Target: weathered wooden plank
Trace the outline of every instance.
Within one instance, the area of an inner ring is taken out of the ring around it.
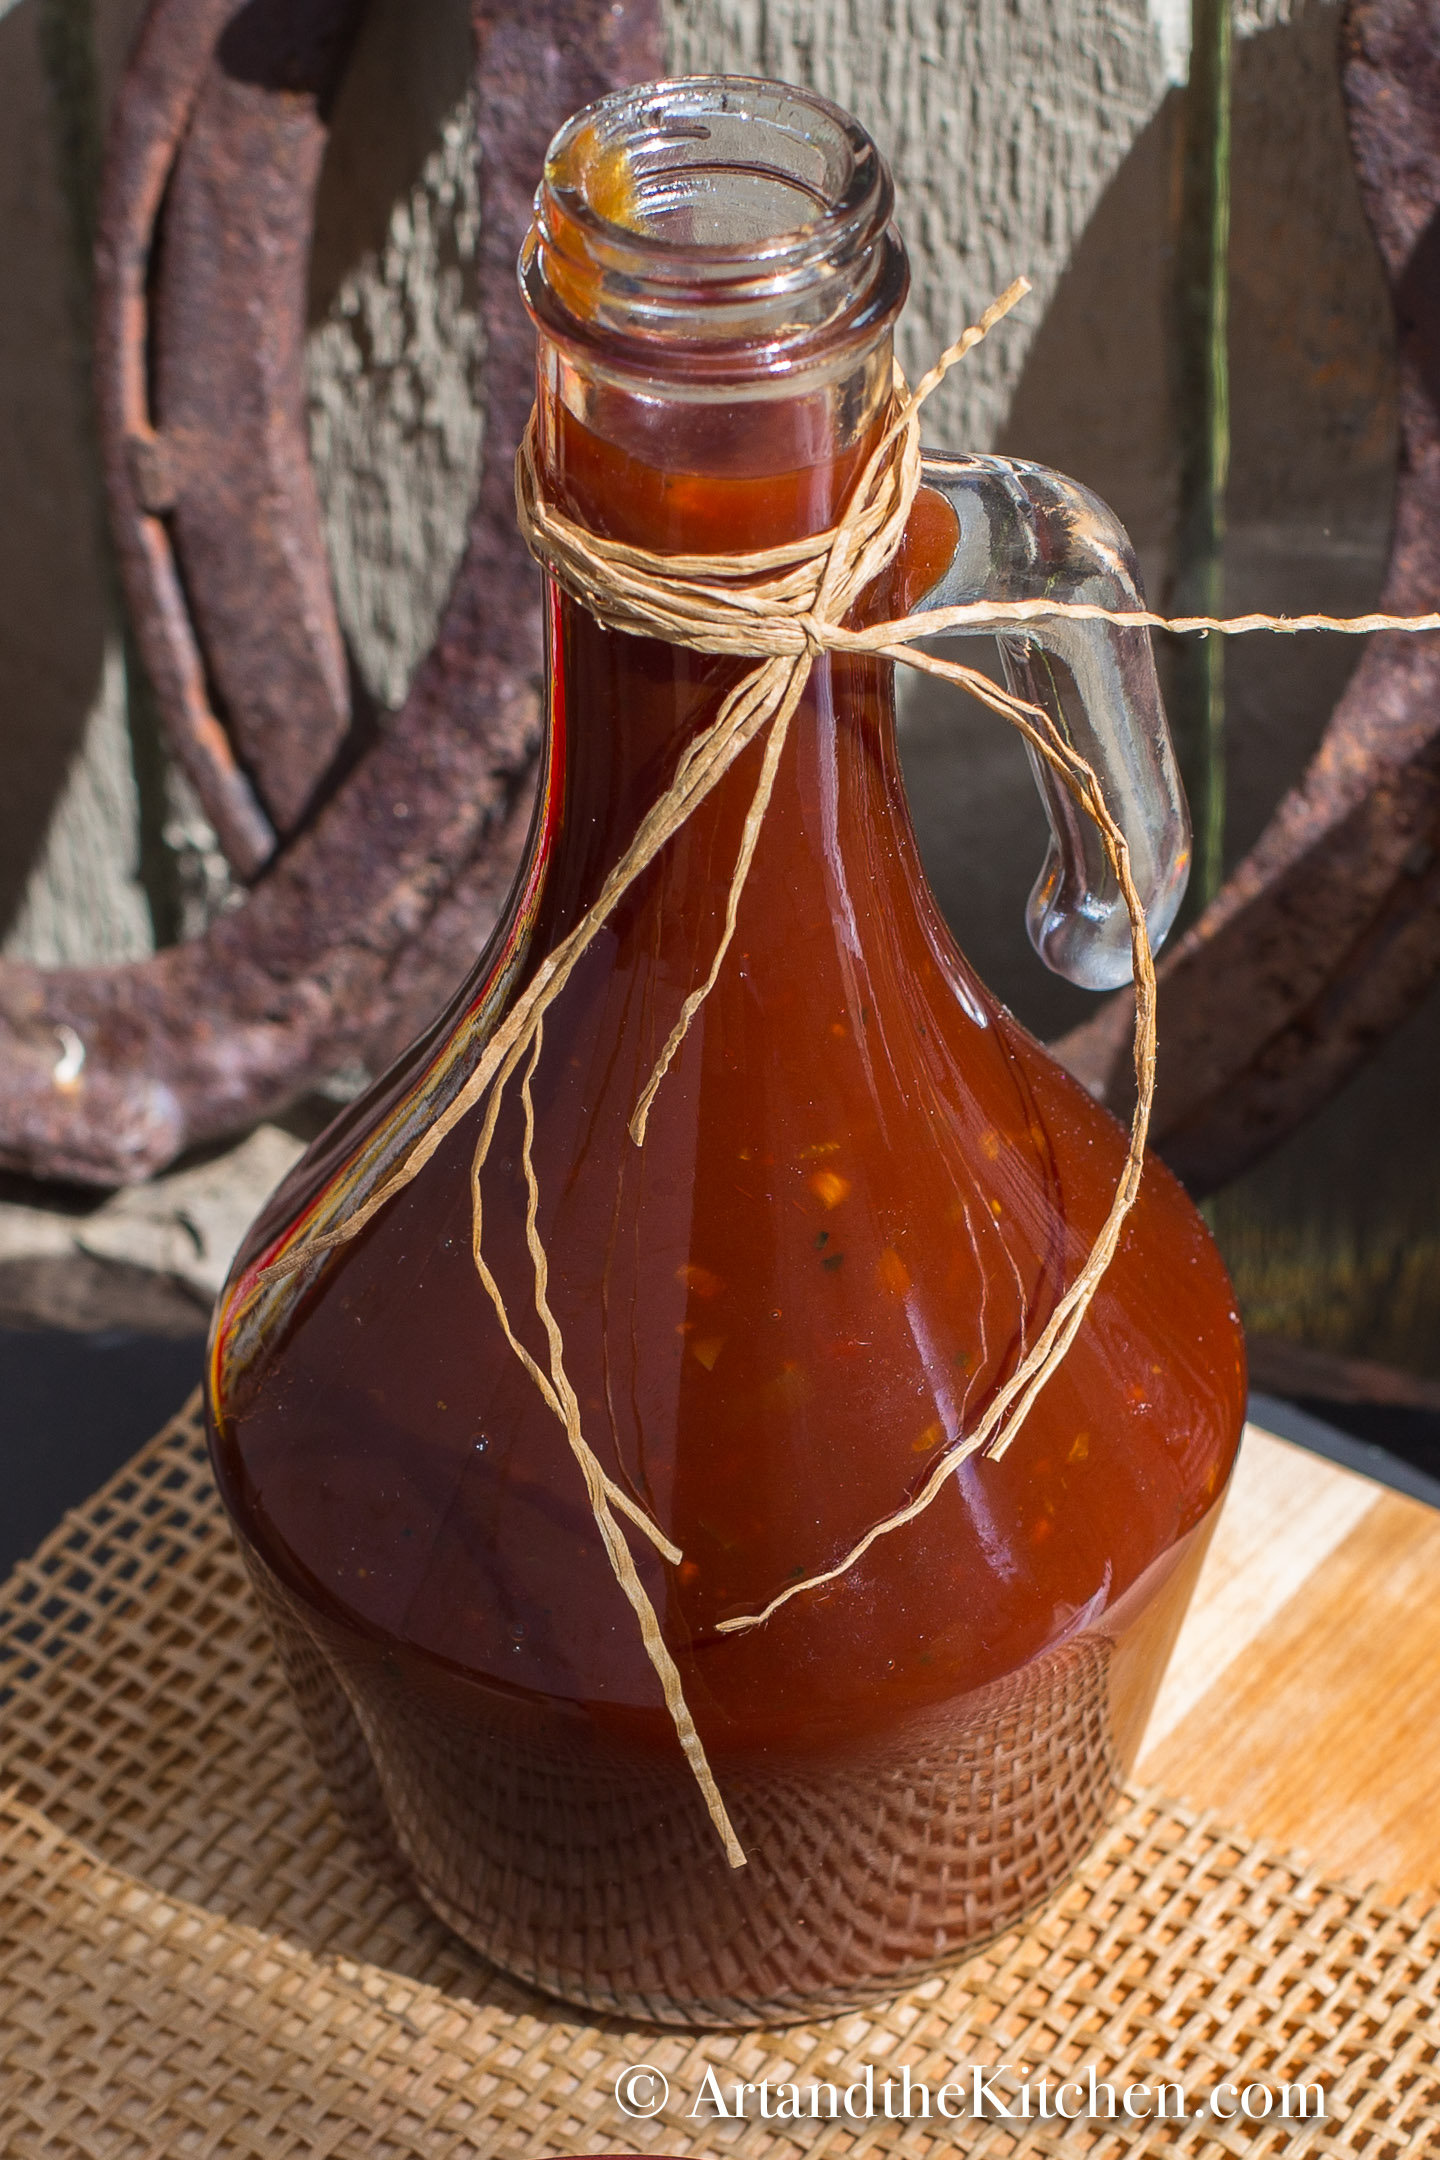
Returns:
[[[1379,1880],[1392,1895],[1440,1884],[1440,1816],[1434,1797],[1440,1778],[1440,1513],[1381,1489],[1253,1429],[1162,1698],[1153,1739],[1140,1758],[1140,1777],[1259,1836],[1310,1855],[1325,1870]]]

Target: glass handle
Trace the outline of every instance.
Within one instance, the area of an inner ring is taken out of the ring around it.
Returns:
[[[1015,694],[1044,708],[1069,742],[1093,767],[1130,850],[1132,872],[1157,949],[1173,923],[1187,885],[1191,860],[1190,822],[1146,630],[1058,618],[995,634],[1007,685]],[[1131,542],[1113,513],[1086,488],[1044,467],[1000,457],[924,454],[923,482],[949,501],[959,524],[958,544],[945,576],[919,601],[916,612],[981,601],[1053,598],[1123,609],[1144,604]],[[1107,990],[1129,983],[1132,975],[1129,916],[1095,828],[1047,767],[1026,746],[1052,837],[1027,907],[1027,929],[1037,953],[1051,970],[1088,989]]]

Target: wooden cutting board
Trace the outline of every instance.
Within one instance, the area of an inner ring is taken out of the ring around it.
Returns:
[[[1325,1870],[1380,1882],[1391,1893],[1440,1887],[1440,1513],[1250,1425],[1210,1552],[1142,1748],[1137,1777],[1286,1848],[1303,1852]]]

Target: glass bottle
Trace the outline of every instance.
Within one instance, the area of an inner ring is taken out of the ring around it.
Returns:
[[[448,1011],[307,1153],[251,1230],[217,1310],[208,1386],[215,1469],[317,1754],[349,1820],[459,1934],[500,1967],[590,2008],[695,2025],[792,2018],[890,1993],[1008,1927],[1064,1878],[1090,1846],[1129,1766],[1216,1513],[1244,1416],[1244,1355],[1230,1285],[1200,1219],[1164,1166],[1150,1161],[1120,1248],[1068,1355],[1002,1460],[967,1460],[924,1514],[754,1629],[718,1628],[835,1561],[906,1500],[1014,1370],[1088,1252],[1115,1190],[1125,1136],[974,977],[937,913],[919,864],[897,765],[890,664],[848,655],[817,659],[785,751],[730,948],[634,1142],[630,1118],[684,1000],[715,957],[758,750],[748,752],[617,905],[549,1014],[531,1082],[535,1224],[587,1442],[630,1511],[624,1529],[746,1863],[730,1865],[602,1542],[567,1436],[504,1334],[471,1252],[476,1107],[357,1235],[289,1274],[264,1272],[372,1196],[464,1085],[501,1014],[581,914],[744,664],[610,632],[551,586],[547,749],[528,861],[502,924]],[[552,147],[520,276],[539,335],[539,454],[569,511],[608,536],[678,553],[766,547],[827,528],[886,417],[905,270],[884,163],[858,125],[816,97],[772,83],[705,78],[624,92],[572,120]],[[1085,489],[1016,460],[933,459],[897,559],[861,602],[867,619],[967,598],[1045,593],[1124,604],[1138,593],[1124,532]],[[1100,773],[1130,843],[1156,937],[1174,916],[1188,862],[1186,821],[1144,634],[1067,622],[1003,642],[1012,680],[1055,712]],[[1031,935],[1052,966],[1100,988],[1128,976],[1128,931],[1103,856],[1043,781],[1054,839],[1030,909]],[[483,1250],[519,1340],[544,1362],[528,1236],[524,1101],[509,1091],[482,1174]],[[674,1543],[667,1559],[637,1525],[645,1515]]]

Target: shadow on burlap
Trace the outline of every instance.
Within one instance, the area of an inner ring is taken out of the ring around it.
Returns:
[[[1080,1874],[1031,1925],[890,2005],[801,2027],[694,2036],[589,2020],[485,1969],[398,1885],[382,1881],[339,1826],[307,1754],[211,1484],[194,1402],[107,1487],[62,1525],[0,1595],[4,1708],[0,1988],[0,2149],[19,2160],[296,2159],[626,2153],[733,2153],[739,2160],[958,2150],[988,2160],[1031,2154],[1324,2155],[1401,2160],[1440,2138],[1440,1910],[1388,1904],[1150,1795],[1133,1794]],[[1180,2083],[1191,2111],[1184,2120],[732,2120],[688,2113],[709,2066],[727,2093],[736,2080],[850,2085],[866,2066],[938,2087],[999,2062],[1126,2085]],[[1216,2120],[1200,2104],[1217,2083],[1323,2084],[1327,2119]],[[640,2061],[665,2072],[672,2099],[655,2120],[627,2121],[613,2095],[618,2071]]]

